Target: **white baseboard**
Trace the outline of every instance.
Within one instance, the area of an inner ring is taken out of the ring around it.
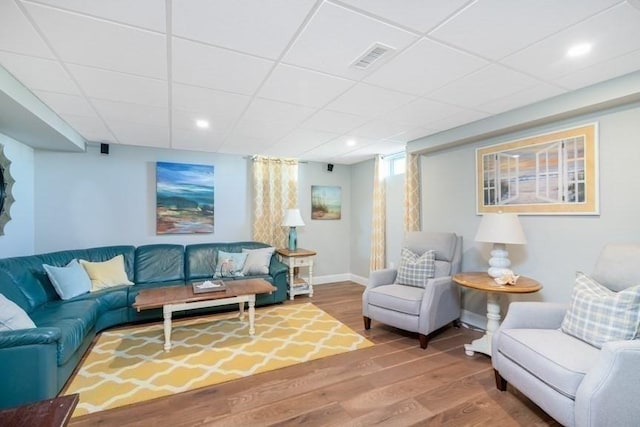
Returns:
[[[349,273],[342,274],[331,275],[319,276],[313,276],[313,280],[314,286],[319,285],[338,282],[345,281],[351,281],[361,285],[366,286],[368,279],[365,277],[359,276]]]
[[[463,309],[461,315],[461,322],[462,322],[471,326],[479,329],[486,330],[487,321],[486,317],[470,311]]]

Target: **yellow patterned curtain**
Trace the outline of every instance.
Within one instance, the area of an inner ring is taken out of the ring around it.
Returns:
[[[382,157],[378,155],[375,159],[374,170],[373,197],[373,203],[371,241],[370,266],[371,271],[377,270],[385,268],[385,252],[386,208],[384,175],[381,170],[382,164]]]
[[[420,170],[419,159],[420,155],[415,153],[406,153],[406,160],[405,185],[405,196],[404,227],[405,231],[420,231],[420,193],[419,182]]]
[[[253,160],[253,189],[254,201],[253,224],[253,240],[267,243],[279,248],[286,247],[288,228],[281,227],[286,209],[297,207],[298,160],[292,159],[285,159],[256,156]]]

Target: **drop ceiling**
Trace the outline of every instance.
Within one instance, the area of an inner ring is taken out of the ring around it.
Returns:
[[[351,165],[379,154],[402,152],[407,142],[640,70],[640,3],[636,0],[476,0],[423,1],[359,0],[327,1],[305,0],[41,0],[37,1],[0,0],[0,64],[88,141],[244,155],[261,154]],[[376,45],[389,50],[368,68],[353,67],[354,63]],[[567,58],[566,51],[577,43],[591,43],[591,52],[583,57]],[[209,121],[206,130],[195,126],[196,119]]]

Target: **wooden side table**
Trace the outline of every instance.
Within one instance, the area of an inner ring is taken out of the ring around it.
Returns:
[[[53,427],[67,426],[71,418],[71,416],[79,400],[79,394],[70,394],[15,407],[0,410],[0,425],[20,427],[42,426]]]
[[[289,294],[290,300],[293,300],[295,295],[308,294],[311,298],[313,295],[313,265],[316,252],[300,248],[293,251],[286,248],[276,249],[276,252],[279,256],[280,260],[289,267]],[[308,280],[306,281],[296,276],[296,270],[300,267],[308,267]]]
[[[469,356],[473,356],[475,352],[480,352],[491,356],[491,345],[492,335],[499,326],[501,318],[500,311],[499,298],[501,294],[528,293],[538,292],[543,287],[540,283],[533,279],[522,276],[519,277],[515,285],[499,285],[485,272],[472,272],[470,273],[460,273],[453,276],[453,281],[459,285],[482,291],[487,292],[487,327],[485,335],[469,344],[465,344],[465,353]]]

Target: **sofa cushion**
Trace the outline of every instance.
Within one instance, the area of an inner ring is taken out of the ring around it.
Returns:
[[[597,361],[600,354],[600,350],[557,329],[502,329],[500,338],[498,351],[504,356],[524,369],[558,392],[574,400],[576,392],[585,375]]]
[[[248,255],[242,271],[244,276],[253,275],[267,275],[269,272],[269,268],[272,256],[275,251],[275,247],[267,247],[269,248],[253,249],[249,249],[243,248],[241,252],[249,254]]]
[[[396,283],[404,285],[419,287],[425,287],[429,278],[433,278],[435,274],[435,251],[429,250],[419,255],[406,248],[402,248],[401,252],[401,256],[398,268],[398,273],[396,279]]]
[[[571,335],[599,348],[606,342],[610,341],[635,339],[640,325],[640,285],[628,288],[616,293],[603,286],[593,279],[583,273],[578,272],[569,307],[563,320],[561,328],[564,332]]]
[[[0,331],[27,329],[35,328],[36,326],[26,312],[12,301],[6,298],[4,295],[0,294]]]
[[[93,331],[98,315],[98,304],[92,300],[83,300],[79,301],[60,301],[50,302],[39,307],[32,313],[32,317],[35,323],[38,327],[56,327],[60,329],[61,333],[61,338],[58,344],[58,349],[57,362],[59,366],[66,363],[82,345],[85,339],[93,339]]]
[[[80,259],[80,264],[85,268],[91,280],[92,287],[92,291],[103,289],[113,286],[124,285],[134,285],[128,278],[125,269],[124,259],[123,255],[118,255],[108,260],[101,262],[93,262]]]
[[[184,280],[184,247],[181,245],[167,244],[155,244],[137,247],[135,253],[135,284],[158,282],[171,282]]]
[[[396,284],[390,284],[376,287],[368,291],[369,304],[404,313],[418,316],[420,312],[420,307],[424,292],[422,288],[407,286]]]
[[[91,281],[85,269],[80,265],[76,259],[72,259],[65,267],[59,267],[43,264],[43,266],[53,286],[61,299],[66,300],[70,299],[82,294],[90,292],[91,286]]]

